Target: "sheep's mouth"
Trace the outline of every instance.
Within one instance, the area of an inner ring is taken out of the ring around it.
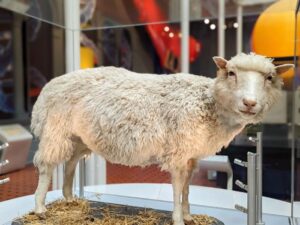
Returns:
[[[242,113],[248,115],[253,115],[251,116],[256,115],[256,112],[249,111],[245,110],[238,110]]]

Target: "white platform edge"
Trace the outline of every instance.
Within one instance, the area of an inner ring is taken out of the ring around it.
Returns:
[[[172,202],[172,188],[170,184],[143,184],[135,183],[133,184],[115,184],[105,185],[89,186],[85,187],[85,192],[96,194],[103,194],[152,200],[158,200],[168,202]],[[227,190],[207,187],[195,186],[191,185],[190,190],[190,203],[195,206],[210,207],[233,210],[235,204],[246,206],[246,194],[239,192]],[[0,224],[4,224],[12,220],[17,217],[21,216],[30,211],[34,208],[34,196],[32,195],[22,197],[2,202],[0,202]],[[291,203],[264,197],[263,200],[263,213],[268,214],[289,217],[291,212]],[[46,202],[51,202],[62,197],[61,190],[57,190],[48,192]],[[296,207],[294,213],[295,217],[300,217],[300,202],[294,206]]]
[[[169,184],[143,184],[138,183],[134,184],[117,184],[103,185],[91,186],[85,187],[85,191],[95,193],[99,193],[122,196],[140,198],[155,200],[167,201],[172,202],[172,186]],[[196,205],[202,206],[215,207],[227,209],[234,209],[235,203],[243,206],[247,206],[247,197],[246,193],[234,191],[223,189],[190,185],[190,194],[189,198],[191,204]],[[263,213],[284,216],[291,216],[291,203],[266,197],[263,197]],[[300,210],[295,215],[296,217],[300,217]]]

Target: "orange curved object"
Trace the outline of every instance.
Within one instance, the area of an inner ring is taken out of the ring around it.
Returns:
[[[281,0],[276,2],[267,8],[259,17],[256,22],[253,30],[252,39],[252,48],[256,53],[266,55],[270,57],[289,57],[293,56],[294,52],[295,24],[295,10],[297,2],[296,0]],[[300,35],[300,29],[298,29],[298,38]],[[300,24],[300,21],[297,22]]]
[[[252,48],[254,52],[274,58],[278,61],[282,63],[293,63],[293,59],[295,48],[295,40],[294,42],[295,34],[295,10],[297,2],[296,0],[281,0],[276,2],[271,5],[260,15],[255,24],[252,35]],[[291,82],[294,76],[294,70],[290,70],[281,75],[286,83]],[[300,20],[298,16],[298,20],[297,37],[300,37]],[[299,51],[295,53],[299,56]]]

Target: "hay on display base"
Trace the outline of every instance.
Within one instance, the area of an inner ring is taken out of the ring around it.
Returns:
[[[81,199],[75,199],[70,202],[63,200],[58,200],[48,205],[47,206],[47,212],[42,216],[35,215],[33,212],[26,215],[14,221],[13,225],[38,225],[42,224],[51,225],[84,225],[88,224],[99,225],[172,225],[171,212],[144,208],[121,205],[99,202],[89,201]],[[188,224],[201,225],[224,225],[223,223],[214,218],[204,215],[193,215],[193,222]]]

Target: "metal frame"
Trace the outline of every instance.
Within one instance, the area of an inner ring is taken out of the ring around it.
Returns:
[[[262,132],[258,132],[257,135],[257,139],[255,140],[257,144],[256,152],[257,156],[256,160],[256,177],[257,199],[257,215],[256,222],[257,220],[257,225],[264,225],[264,223],[262,220],[262,175],[263,177],[262,170],[263,166],[262,162],[263,158],[262,143]]]
[[[234,183],[238,186],[248,192],[247,199],[247,209],[239,205],[234,206],[236,209],[245,213],[247,213],[247,225],[262,225],[266,224],[262,220],[262,154],[262,132],[258,132],[256,137],[249,137],[249,141],[256,143],[256,153],[248,152],[247,157],[247,162],[244,162],[238,159],[234,159],[234,163],[243,167],[247,167],[247,185],[238,180]]]
[[[13,52],[14,70],[15,90],[14,101],[15,113],[13,121],[14,120],[18,120],[16,121],[29,119],[29,118],[24,109],[25,103],[24,92],[25,94],[24,85],[24,63],[22,57],[24,56],[22,56],[24,52],[22,44],[22,38],[24,38],[22,32],[22,28],[23,16],[15,13],[13,15],[14,20],[13,23]]]
[[[218,56],[225,57],[225,0],[218,0]]]
[[[248,164],[247,171],[247,188],[246,190],[248,191],[247,206],[248,211],[247,216],[247,224],[250,225],[256,225],[257,214],[256,195],[257,197],[256,188],[256,165],[257,159],[256,157],[257,155],[250,152],[248,152],[247,157]]]
[[[237,44],[236,49],[237,47],[237,52],[238,54],[242,52],[243,50],[243,44],[242,46],[243,40],[243,32],[242,34],[243,28],[243,7],[242,5],[238,5],[237,8],[237,20],[238,26],[236,32],[237,30]]]
[[[181,31],[182,35],[181,42],[181,71],[184,73],[189,73],[189,32],[190,34],[189,27],[190,7],[190,1],[182,1],[180,2],[181,14]]]
[[[9,160],[3,160],[5,161],[0,161],[0,170],[1,172],[1,168],[7,165],[8,163],[9,165]],[[0,185],[4,184],[10,181],[10,178],[8,177],[0,180]],[[0,151],[2,151],[6,149],[9,145],[8,143],[3,143],[5,144],[0,145]]]

